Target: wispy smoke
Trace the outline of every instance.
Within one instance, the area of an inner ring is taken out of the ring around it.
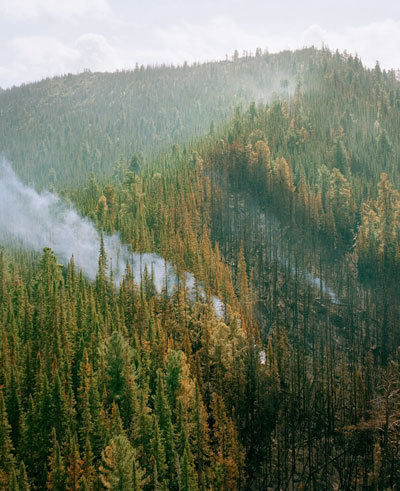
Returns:
[[[83,218],[71,207],[54,194],[47,191],[40,193],[21,182],[7,162],[3,160],[0,164],[0,244],[17,240],[30,249],[40,251],[45,247],[51,247],[59,259],[66,263],[74,256],[75,263],[90,280],[94,280],[98,270],[98,260],[100,248],[100,236],[93,223],[88,218]],[[159,293],[165,286],[168,292],[172,293],[177,283],[177,275],[174,267],[157,254],[144,253],[144,254],[133,253],[122,243],[118,234],[104,236],[104,244],[109,264],[112,269],[116,283],[120,284],[129,261],[135,280],[139,284],[146,267],[149,274],[154,273],[154,284]],[[213,297],[213,302],[217,315],[222,316],[223,306],[219,299]],[[186,286],[191,290],[196,282],[192,274],[185,273]],[[204,293],[200,286],[200,294]]]
[[[296,268],[292,261],[289,261],[287,254],[283,249],[281,242],[278,240],[275,244],[275,252],[273,258],[290,271],[293,275],[297,274],[301,279],[316,289],[320,289],[325,295],[327,295],[332,303],[336,304],[340,303],[339,297],[332,288],[328,286],[327,282],[320,277],[304,268]],[[271,211],[267,213],[258,206],[259,211],[261,219],[259,225],[260,230],[265,229],[265,223],[267,223],[270,234],[270,237],[281,237],[281,224]],[[257,206],[252,202],[253,207]]]

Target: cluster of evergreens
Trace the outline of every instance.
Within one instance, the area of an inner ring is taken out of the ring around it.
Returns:
[[[10,249],[0,254],[0,487],[7,489],[263,489],[395,489],[400,479],[400,411],[399,330],[400,303],[398,299],[400,212],[398,165],[400,160],[400,85],[393,73],[365,69],[357,58],[323,51],[307,50],[296,53],[251,56],[215,65],[160,69],[160,80],[179,73],[206,73],[235,70],[243,75],[251,67],[261,78],[266,61],[297,77],[297,85],[292,95],[286,82],[278,83],[282,98],[234,112],[233,118],[199,142],[176,145],[147,165],[138,165],[137,156],[122,159],[114,169],[114,178],[94,174],[83,186],[62,191],[64,198],[69,199],[105,233],[117,231],[134,252],[158,252],[175,265],[180,279],[174,291],[156,292],[151,271],[144,271],[141,280],[133,278],[129,264],[121,287],[115,285],[104,249],[100,248],[97,281],[88,283],[72,262],[62,268],[51,250],[45,249],[41,257]],[[197,285],[189,292],[184,280],[186,270],[193,273],[208,296],[217,295],[225,305],[222,317],[217,316],[210,301],[204,300]],[[110,75],[84,74],[81,79],[147,77],[157,78],[157,69]],[[110,168],[115,155],[109,154],[102,169]],[[52,85],[66,82],[68,78],[43,82]],[[74,169],[70,162],[64,177]],[[37,90],[40,85],[17,90]]]
[[[235,489],[245,480],[244,451],[238,437],[237,424],[226,404],[224,387],[231,387],[230,400],[236,400],[234,392],[240,389],[231,368],[244,366],[248,349],[244,332],[237,317],[233,316],[225,323],[218,319],[209,304],[189,299],[189,294],[182,284],[172,296],[157,295],[150,274],[145,276],[139,288],[135,283],[129,269],[118,292],[106,273],[105,251],[101,250],[98,275],[95,284],[88,284],[76,270],[73,261],[63,270],[50,249],[46,249],[36,265],[26,270],[9,262],[4,253],[0,256],[1,346],[0,442],[0,486],[4,489],[29,489],[29,484],[38,489],[184,489],[208,488],[214,483],[222,488]]]
[[[76,184],[91,173],[110,175],[114,164],[121,158],[138,154],[131,164],[137,170],[138,161],[151,157],[175,142],[190,140],[213,130],[214,124],[218,124],[230,117],[236,104],[248,104],[251,100],[266,99],[275,91],[282,92],[281,81],[293,85],[299,64],[310,55],[306,52],[295,56],[289,52],[284,56],[262,54],[258,51],[257,56],[189,66],[138,67],[134,70],[111,73],[85,73],[58,77],[0,92],[0,148],[5,157],[12,161],[15,169],[26,179],[38,185],[62,185],[66,182]]]

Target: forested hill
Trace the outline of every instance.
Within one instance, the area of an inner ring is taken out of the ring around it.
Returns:
[[[109,173],[117,159],[129,157],[134,153],[150,156],[176,142],[194,138],[208,132],[212,126],[228,118],[236,105],[263,98],[269,98],[274,91],[286,91],[293,86],[300,67],[315,55],[312,50],[295,53],[288,52],[277,55],[248,56],[220,62],[180,66],[138,67],[134,70],[112,73],[85,73],[58,77],[0,92],[0,151],[10,160],[21,175],[39,184],[60,181],[77,182],[92,171],[96,173]]]
[[[50,193],[38,194],[6,170],[0,183],[0,260],[0,489],[25,490],[45,489],[205,490],[260,490],[270,489],[353,490],[397,489],[400,478],[400,296],[400,180],[400,85],[393,72],[365,68],[357,57],[311,49],[180,68],[157,68],[117,74],[85,74],[49,80],[0,93],[2,148],[22,176],[40,185],[52,185],[103,233],[98,239],[85,219],[86,228],[76,227],[80,217]],[[157,290],[156,268],[138,270],[128,259],[121,283],[116,281],[117,264],[104,245],[115,241],[123,258],[118,236],[131,251],[158,253],[176,267],[176,280]],[[98,244],[99,257],[90,281],[85,241]],[[10,243],[10,237],[26,239],[36,254]],[[60,246],[69,241],[75,254],[71,259]],[[249,97],[256,99],[242,109],[233,106]],[[148,158],[145,166],[133,155],[142,151]],[[93,171],[93,175],[79,186],[72,185]],[[217,313],[212,307],[214,298],[221,306]]]
[[[163,66],[150,68],[138,67],[134,70],[114,73],[85,73],[54,78],[0,92],[0,152],[13,163],[14,167],[22,177],[38,185],[56,184],[58,188],[79,182],[91,173],[110,175],[117,161],[128,161],[134,156],[132,167],[136,171],[141,159],[149,159],[176,142],[182,143],[208,133],[229,119],[237,106],[247,107],[252,101],[270,102],[278,97],[285,99],[292,97],[296,88],[302,88],[305,96],[300,117],[304,125],[303,135],[310,134],[318,144],[306,149],[312,170],[321,157],[320,151],[325,141],[325,151],[333,140],[338,145],[328,160],[336,153],[337,165],[343,172],[349,164],[356,173],[368,171],[376,180],[379,176],[370,161],[384,159],[389,174],[396,173],[398,162],[394,159],[400,118],[400,90],[394,71],[382,72],[378,66],[374,69],[366,69],[358,58],[324,50],[306,49],[269,55],[258,50],[256,56],[235,57],[231,60],[180,67]],[[298,144],[293,136],[285,142],[292,148]],[[364,139],[367,145],[357,146],[359,139]],[[276,149],[282,143],[277,136]]]

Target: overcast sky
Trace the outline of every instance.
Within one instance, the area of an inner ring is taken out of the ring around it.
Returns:
[[[245,50],[254,52],[257,46],[275,52],[284,49],[314,45],[320,48],[323,42],[329,47],[359,54],[366,65],[374,65],[377,59],[384,68],[400,68],[400,0],[286,0],[282,1],[258,0],[56,0],[0,0],[0,87],[6,87],[40,79],[47,76],[82,71],[85,67],[92,70],[109,71],[134,67],[136,62],[140,64],[176,63],[223,59],[237,48],[240,53]]]

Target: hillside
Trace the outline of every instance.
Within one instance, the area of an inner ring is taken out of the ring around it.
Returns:
[[[279,96],[285,98],[293,94],[297,86],[303,90],[302,112],[297,114],[297,123],[302,123],[305,146],[293,134],[280,142],[282,130],[278,129],[273,136],[276,151],[287,148],[296,155],[296,162],[308,160],[307,173],[314,172],[318,164],[336,165],[344,174],[348,164],[355,175],[364,174],[374,181],[380,178],[376,166],[381,159],[386,172],[397,179],[397,162],[400,91],[394,72],[381,72],[378,66],[375,70],[366,70],[359,59],[350,57],[344,65],[340,56],[310,49],[293,52],[243,57],[234,60],[179,67],[138,68],[131,72],[107,73],[86,73],[54,78],[0,92],[0,150],[22,177],[41,186],[79,183],[91,173],[110,176],[118,161],[137,170],[143,158],[149,161],[172,144],[187,142],[208,133],[229,119],[238,105],[244,108],[253,101],[269,102]]]
[[[54,78],[0,92],[0,150],[22,176],[39,184],[77,183],[92,172],[110,175],[118,159],[130,159],[134,153],[150,158],[177,141],[186,141],[208,133],[211,125],[222,123],[233,113],[233,108],[239,104],[247,105],[251,100],[269,99],[273,92],[292,89],[300,66],[312,54],[304,52],[241,58],[236,60],[177,67],[139,67],[133,71],[113,73],[85,73]]]
[[[204,74],[214,72],[222,90],[222,71],[231,88],[254,79],[260,83],[264,95],[279,91],[265,101],[248,102],[241,90],[241,110],[236,96],[224,100],[215,117],[211,102],[219,97],[211,84],[202,94],[209,104],[202,126],[189,117],[193,99],[165,97],[165,107],[179,106],[189,119],[185,122],[186,142],[175,143],[183,134],[169,134],[163,122],[141,149],[147,158],[139,167],[128,147],[123,147],[121,163],[110,176],[117,155],[110,152],[102,165],[93,169],[86,159],[78,170],[72,155],[59,157],[57,178],[52,182],[62,199],[50,193],[39,194],[8,172],[8,180],[1,176],[5,196],[13,197],[14,215],[3,202],[0,228],[0,318],[0,489],[132,489],[136,490],[395,489],[400,479],[399,431],[400,385],[399,353],[400,203],[398,166],[400,159],[400,85],[393,72],[365,68],[357,57],[311,49],[177,69],[167,68],[106,75],[91,74],[55,79],[5,92],[17,110],[43,111],[43,124],[26,123],[29,139],[14,135],[10,141],[25,152],[39,152],[46,122],[61,132],[63,116],[71,117],[67,140],[57,142],[79,153],[79,133],[71,121],[105,106],[104,92],[92,85],[92,109],[85,107],[90,92],[79,102],[77,87],[70,105],[53,91],[57,116],[44,106],[55,87],[86,80],[86,84],[144,76],[149,101],[158,100],[152,82],[160,71],[176,76],[176,87],[184,87],[188,73],[193,74],[193,95]],[[90,129],[87,138],[96,147],[110,128],[134,146],[113,105]],[[20,174],[42,185],[47,182],[46,162],[25,164],[21,154],[14,162]],[[31,207],[22,232],[13,226],[13,217],[23,213],[26,202]],[[42,89],[41,103],[27,93]],[[147,267],[149,255],[158,257],[156,266]],[[90,169],[96,172],[77,186],[74,179],[87,177]],[[211,117],[219,122],[210,133]],[[27,240],[10,244],[12,236]],[[118,252],[115,262],[110,241]],[[155,105],[147,114],[158,114]]]

